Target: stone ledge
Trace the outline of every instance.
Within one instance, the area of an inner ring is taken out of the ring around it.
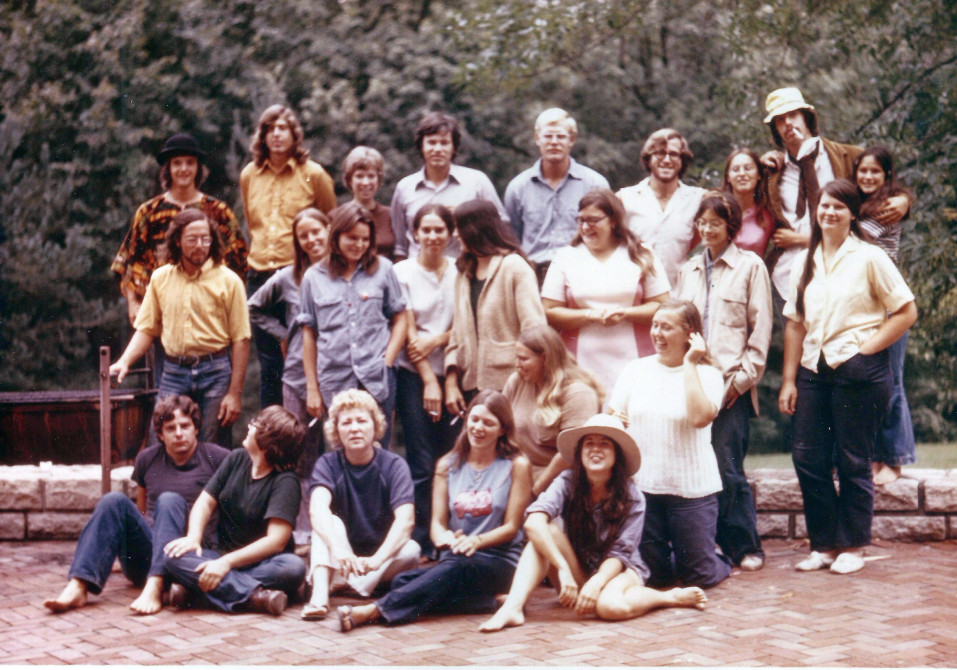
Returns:
[[[76,539],[100,497],[100,467],[95,465],[77,466],[0,466],[0,540],[49,539]],[[905,469],[903,477],[892,484],[876,489],[873,534],[876,539],[903,541],[927,541],[957,539],[957,470]],[[764,537],[798,539],[806,537],[802,497],[794,470],[756,469],[748,472],[758,514],[758,531]],[[111,474],[111,489],[135,498],[137,486],[129,480],[133,466],[115,468]]]

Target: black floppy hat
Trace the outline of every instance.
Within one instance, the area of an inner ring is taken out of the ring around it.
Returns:
[[[179,133],[173,135],[167,139],[162,149],[157,156],[157,160],[161,166],[174,157],[187,155],[196,157],[200,163],[205,163],[207,154],[201,150],[195,138],[188,134],[184,133]]]

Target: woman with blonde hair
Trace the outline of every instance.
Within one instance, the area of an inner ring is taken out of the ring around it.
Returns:
[[[374,398],[366,391],[349,389],[335,395],[325,425],[326,440],[332,449],[316,462],[310,483],[310,512],[313,529],[309,578],[313,592],[300,617],[305,620],[317,620],[326,617],[330,591],[349,586],[362,596],[368,597],[378,584],[390,581],[393,576],[418,565],[420,547],[411,537],[414,516],[413,505],[413,485],[409,469],[402,457],[376,445],[385,430],[385,419]]]
[[[541,494],[560,473],[572,465],[557,451],[556,440],[561,431],[577,427],[600,410],[604,392],[592,376],[578,366],[574,356],[568,352],[560,336],[548,325],[540,325],[523,331],[515,345],[516,359],[516,370],[507,381],[502,393],[509,399],[516,421],[516,432],[520,446],[532,465],[533,483],[532,494],[534,498]]]
[[[592,373],[605,388],[612,388],[624,364],[637,357],[648,355],[654,351],[649,335],[649,323],[659,304],[668,297],[670,286],[664,267],[654,254],[628,227],[624,208],[615,194],[607,189],[595,189],[584,195],[579,204],[578,221],[579,229],[570,246],[558,251],[546,275],[541,292],[548,323],[561,333],[566,345],[582,367]]]
[[[720,371],[711,365],[707,345],[702,335],[702,319],[697,309],[691,301],[668,300],[655,313],[650,330],[657,355],[635,360],[623,369],[609,403],[609,411],[626,422],[628,431],[642,446],[642,468],[637,477],[637,482],[647,501],[646,521],[640,545],[641,556],[652,572],[647,585],[654,587],[668,586],[679,580],[685,586],[713,587],[727,577],[731,570],[730,559],[716,553],[715,544],[719,503],[716,494],[722,490],[722,483],[711,440],[711,423],[717,415],[724,395],[724,382]]]

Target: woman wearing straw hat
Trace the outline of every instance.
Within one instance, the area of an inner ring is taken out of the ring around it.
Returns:
[[[530,541],[523,551],[507,598],[496,614],[479,629],[486,633],[524,624],[523,608],[532,592],[547,574],[559,592],[561,606],[572,608],[580,615],[594,614],[600,619],[619,620],[634,618],[659,607],[704,607],[707,598],[699,587],[676,588],[663,592],[643,586],[650,573],[638,550],[644,520],[645,500],[632,477],[640,468],[641,456],[637,445],[617,417],[600,414],[588,420],[583,426],[562,431],[557,440],[558,451],[573,466],[561,474],[528,509],[524,527]]]

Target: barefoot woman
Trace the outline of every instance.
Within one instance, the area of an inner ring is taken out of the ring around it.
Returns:
[[[560,605],[574,609],[581,616],[594,613],[598,618],[612,620],[631,619],[658,607],[696,607],[702,610],[707,599],[701,588],[675,588],[663,593],[643,586],[649,572],[638,550],[644,519],[645,499],[631,477],[640,468],[639,448],[617,418],[597,414],[580,427],[562,431],[557,442],[559,452],[574,466],[561,474],[529,508],[525,528],[530,541],[523,552],[507,599],[497,613],[479,629],[485,633],[524,624],[523,609],[528,598],[547,573],[558,588]],[[561,517],[564,529],[556,520]]]

